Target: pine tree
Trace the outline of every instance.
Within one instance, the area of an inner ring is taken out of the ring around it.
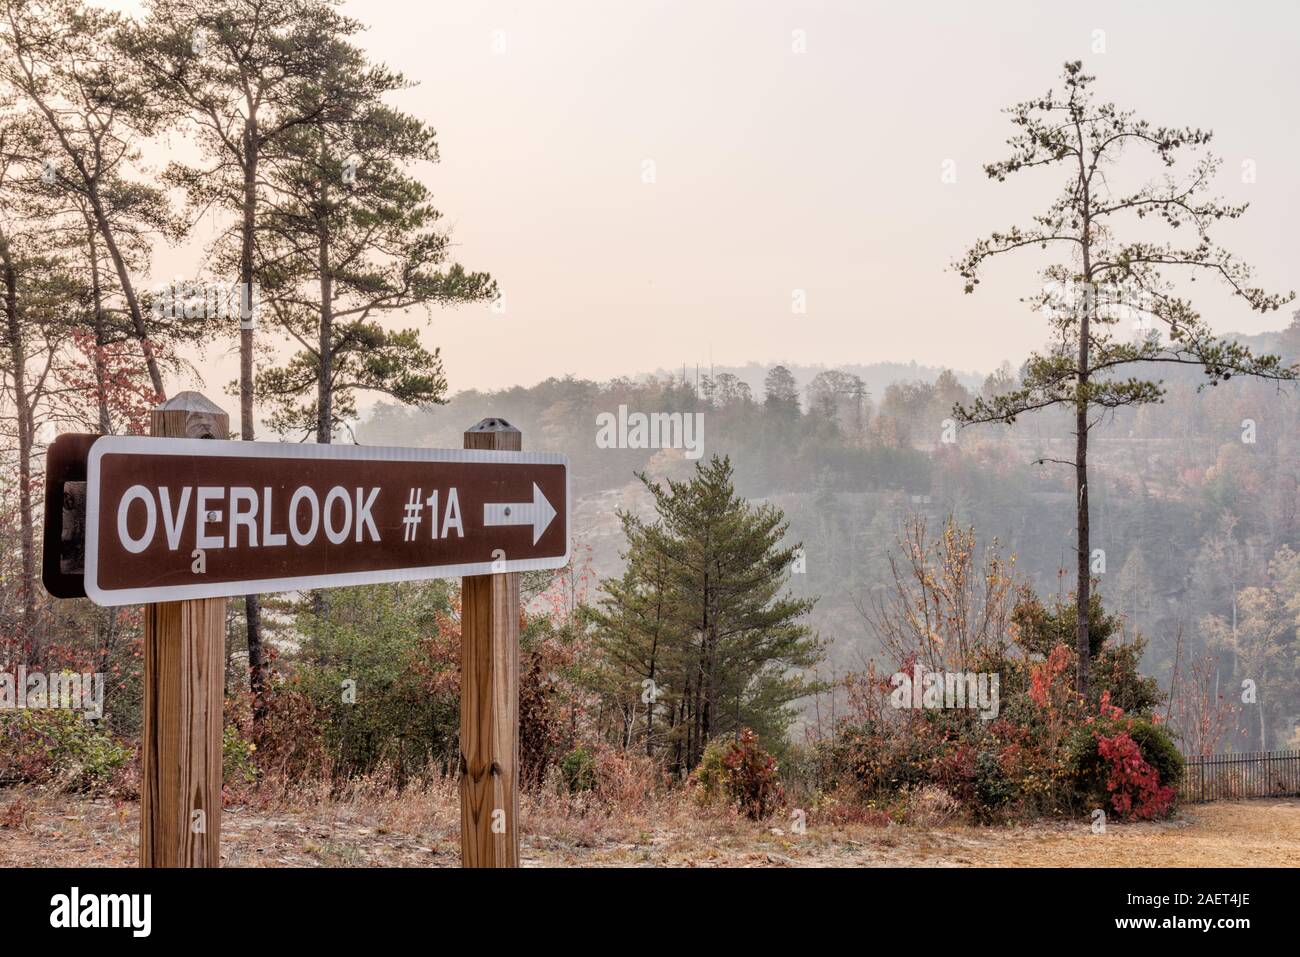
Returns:
[[[351,96],[349,88],[333,87],[329,101],[302,95],[325,71],[331,43],[361,31],[360,23],[339,13],[337,0],[150,0],[148,19],[124,33],[120,45],[134,59],[150,86],[157,106],[171,119],[186,123],[207,163],[204,169],[173,162],[166,170],[166,181],[184,190],[195,213],[218,207],[237,215],[237,222],[218,239],[216,254],[237,257],[238,284],[244,305],[238,332],[240,355],[240,436],[245,442],[255,439],[254,386],[255,287],[258,283],[255,247],[259,219],[265,210],[261,164],[267,151],[282,138],[345,107]],[[250,685],[255,701],[254,719],[261,724],[264,676],[259,595],[247,595],[244,602]]]
[[[672,747],[677,740],[675,718],[680,710],[682,685],[669,682],[669,675],[680,673],[674,658],[672,595],[665,556],[645,547],[645,533],[628,515],[621,516],[630,547],[624,556],[629,565],[621,577],[603,581],[604,596],[598,609],[588,613],[596,625],[598,639],[603,655],[597,682],[600,693],[614,704],[622,719],[621,744],[630,746],[638,734],[642,735],[647,756],[654,756],[656,747]]]
[[[797,671],[815,665],[823,656],[823,646],[802,621],[815,601],[792,598],[786,589],[797,546],[783,543],[788,524],[780,510],[768,505],[753,506],[735,493],[731,460],[714,456],[687,481],[668,480],[665,486],[638,475],[655,500],[657,520],[648,523],[625,513],[621,515],[629,543],[627,576],[603,583],[606,597],[596,618],[597,631],[614,657],[648,666],[647,648],[654,648],[655,686],[672,692],[661,704],[672,717],[675,768],[693,769],[711,738],[749,726],[772,741],[781,738],[794,716],[791,703],[815,690],[815,684]]]
[[[17,623],[0,621],[0,625],[20,637],[24,653],[32,655],[37,631],[37,504],[34,494],[40,432],[53,419],[58,401],[58,372],[62,354],[77,314],[74,287],[48,233],[40,224],[13,216],[6,174],[12,168],[4,159],[4,130],[0,125],[0,411],[0,434],[16,438],[16,465],[17,515],[20,531],[20,578],[17,589],[21,608]]]
[[[995,181],[1036,168],[1060,169],[1064,183],[1055,200],[1025,228],[1013,226],[976,242],[954,266],[971,294],[990,258],[1030,248],[1062,250],[1065,258],[1043,270],[1043,290],[1025,300],[1047,317],[1053,335],[1049,350],[1029,356],[1019,388],[953,408],[963,423],[1011,423],[1036,410],[1061,407],[1073,414],[1075,446],[1073,460],[1041,459],[1071,467],[1075,474],[1076,545],[1077,688],[1088,694],[1091,541],[1088,461],[1089,433],[1108,412],[1162,401],[1164,381],[1146,378],[1157,367],[1186,365],[1202,371],[1211,386],[1238,376],[1290,382],[1300,373],[1274,355],[1257,355],[1236,341],[1220,339],[1168,277],[1175,273],[1216,277],[1255,311],[1275,311],[1295,297],[1270,294],[1252,284],[1250,267],[1210,239],[1214,224],[1240,217],[1247,207],[1227,205],[1205,194],[1220,162],[1206,150],[1212,133],[1196,128],[1157,127],[1110,103],[1096,103],[1080,61],[1065,64],[1063,94],[1051,91],[1007,110],[1017,131],[1008,141],[1013,155],[984,168]],[[1126,193],[1110,174],[1131,149],[1144,148],[1170,171],[1187,152],[1194,160],[1181,182],[1171,174]],[[1128,238],[1141,234],[1144,219],[1190,237],[1187,245]],[[1135,318],[1139,334],[1129,341],[1118,334],[1117,323]]]
[[[192,341],[200,335],[195,323],[159,321],[135,281],[147,271],[154,233],[178,239],[184,227],[170,215],[165,192],[143,179],[128,175],[139,158],[139,145],[162,130],[164,115],[150,100],[136,59],[122,47],[127,21],[119,14],[87,6],[79,0],[57,0],[40,4],[25,0],[2,0],[0,14],[0,80],[10,84],[30,110],[24,163],[41,168],[42,181],[32,185],[59,206],[45,209],[47,219],[70,217],[74,228],[87,230],[85,260],[93,265],[99,339],[107,343],[114,337],[104,326],[122,324],[111,318],[118,310],[109,305],[111,274],[121,311],[140,350],[156,401],[165,397],[163,370],[171,342]],[[101,254],[107,268],[100,272]]]
[[[259,370],[255,395],[271,408],[270,424],[281,434],[313,435],[324,444],[356,413],[355,392],[370,391],[410,404],[441,403],[447,386],[438,352],[422,347],[417,329],[385,330],[377,319],[412,308],[486,301],[496,296],[496,285],[486,273],[471,273],[447,259],[451,240],[425,187],[405,172],[410,165],[439,159],[434,132],[423,122],[384,105],[383,94],[409,86],[402,76],[368,62],[359,49],[340,39],[328,42],[322,75],[299,95],[305,101],[318,101],[319,112],[305,102],[299,111],[323,117],[287,132],[269,147],[263,161],[267,211],[259,222],[258,237],[263,303],[274,320],[302,349],[284,363]],[[351,94],[345,105],[334,90],[346,86]]]

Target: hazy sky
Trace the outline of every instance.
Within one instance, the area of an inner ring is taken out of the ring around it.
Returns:
[[[1025,220],[1056,193],[1057,174],[1032,174],[1014,185],[988,182],[980,165],[1003,156],[1010,125],[998,110],[1056,86],[1064,60],[1082,58],[1101,95],[1160,124],[1212,127],[1224,166],[1217,184],[1225,198],[1254,204],[1244,219],[1220,231],[1219,240],[1255,265],[1262,285],[1284,291],[1299,286],[1300,150],[1294,39],[1300,32],[1300,4],[1292,3],[890,3],[772,0],[431,0],[368,0],[345,8],[371,27],[361,40],[367,51],[420,84],[397,102],[438,129],[443,162],[421,173],[454,230],[462,263],[494,274],[506,295],[504,315],[482,307],[434,313],[426,341],[442,346],[452,389],[526,384],[564,373],[600,378],[672,367],[777,360],[828,364],[908,359],[984,371],[1042,344],[1044,324],[1016,300],[1037,286],[1031,260],[1003,259],[973,297],[946,267],[975,237]],[[1216,328],[1252,332],[1284,326],[1289,315],[1259,316],[1217,293],[1201,299]],[[234,358],[214,349],[202,366],[213,390],[235,376]],[[161,255],[160,272],[174,272],[193,256]],[[806,290],[807,314],[791,314],[795,289]],[[1242,183],[1244,160],[1254,160],[1257,182]],[[945,160],[955,163],[956,183],[942,182]],[[654,164],[654,183],[644,183],[647,160]]]

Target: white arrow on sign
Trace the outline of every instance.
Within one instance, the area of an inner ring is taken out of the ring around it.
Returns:
[[[536,483],[533,483],[533,501],[521,503],[484,503],[484,526],[496,526],[533,525],[533,542],[535,546],[556,515],[556,511],[545,497]]]

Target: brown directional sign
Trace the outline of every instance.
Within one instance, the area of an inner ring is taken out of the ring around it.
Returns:
[[[91,445],[87,465],[84,584],[87,596],[100,605],[119,605],[561,567],[570,559],[568,460],[557,454],[474,450],[443,450],[106,436]]]

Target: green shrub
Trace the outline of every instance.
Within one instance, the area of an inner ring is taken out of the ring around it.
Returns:
[[[112,788],[115,776],[132,760],[132,750],[114,737],[98,723],[86,719],[80,711],[59,709],[25,710],[0,714],[0,783],[43,783],[57,779],[66,790],[95,792]]]
[[[378,772],[392,773],[400,783],[423,771],[430,760],[446,760],[459,752],[459,699],[451,641],[445,640],[446,614],[450,607],[445,582],[418,582],[348,588],[330,592],[327,616],[319,617],[310,601],[297,606],[295,622],[302,642],[285,669],[289,676],[278,692],[303,694],[306,707],[294,702],[289,714],[310,720],[310,726],[301,728],[302,735],[319,735],[333,773],[342,779]],[[296,734],[295,728],[283,728],[281,733]]]
[[[1098,737],[1126,732],[1138,746],[1144,759],[1157,773],[1161,785],[1177,788],[1181,785],[1185,761],[1165,728],[1144,719],[1126,717],[1115,721],[1099,721],[1075,727],[1067,739],[1065,763],[1078,798],[1094,805],[1106,805],[1109,798],[1107,786],[1108,767],[1098,749]]]
[[[1090,706],[1096,707],[1104,697],[1113,705],[1120,707],[1127,714],[1148,719],[1165,699],[1155,678],[1141,674],[1139,667],[1147,642],[1139,636],[1123,644],[1107,645],[1093,661],[1090,682]]]
[[[1177,788],[1181,786],[1184,777],[1185,759],[1177,747],[1170,732],[1162,725],[1156,725],[1146,720],[1134,720],[1128,732],[1141,749],[1143,757],[1158,773],[1161,784]]]
[[[236,725],[227,722],[223,727],[223,780],[228,784],[239,783],[252,784],[257,778],[253,755],[257,747],[241,735]]]
[[[561,760],[560,767],[566,787],[571,794],[593,790],[596,784],[596,767],[594,755],[586,747],[580,746],[565,754]]]
[[[1016,791],[1014,784],[1005,774],[996,753],[991,751],[980,751],[975,756],[973,785],[976,816],[982,820],[990,820],[1013,799]]]
[[[895,739],[894,746],[885,751],[885,762],[881,776],[881,782],[890,792],[923,786],[929,782],[929,765],[936,746],[935,739],[914,734]]]
[[[723,795],[726,772],[725,757],[729,743],[726,738],[718,738],[709,742],[706,746],[699,764],[691,774],[691,781],[697,801],[702,804],[713,804]]]

